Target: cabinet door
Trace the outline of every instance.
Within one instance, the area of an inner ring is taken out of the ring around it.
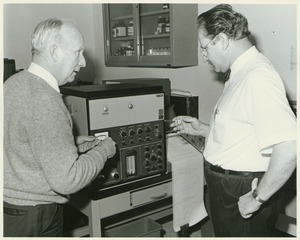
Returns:
[[[106,54],[106,63],[120,62],[126,64],[133,63],[138,61],[137,38],[136,36],[135,5],[131,4],[106,4],[104,10],[105,18],[105,22]]]
[[[123,66],[146,67],[179,67],[194,66],[198,64],[198,47],[197,32],[195,28],[195,23],[197,16],[197,4],[104,4],[104,19],[105,37],[106,45],[105,49],[106,57],[106,66]]]
[[[139,38],[141,49],[140,53],[141,53],[140,61],[145,65],[164,66],[171,66],[172,52],[171,46],[170,24],[170,4],[139,4],[139,16],[140,34]]]

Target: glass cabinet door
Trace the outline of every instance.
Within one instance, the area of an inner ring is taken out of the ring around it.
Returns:
[[[109,28],[109,40],[107,44],[109,48],[109,54],[108,52],[109,57],[117,58],[119,62],[123,60],[125,61],[136,58],[136,40],[134,28],[135,24],[134,19],[133,4],[108,4]]]
[[[198,52],[194,50],[198,48],[197,32],[194,26],[198,11],[196,4],[165,4],[151,3],[149,4],[142,3],[138,4],[104,4],[104,16],[105,62],[107,66],[129,66],[140,67],[144,66],[149,67],[175,67],[196,66],[198,63]]]
[[[140,34],[140,38],[139,38],[141,50],[140,49],[141,61],[145,61],[149,62],[154,61],[160,61],[164,62],[169,59],[171,54],[170,33],[171,30],[170,25],[170,4],[139,4],[139,16]]]

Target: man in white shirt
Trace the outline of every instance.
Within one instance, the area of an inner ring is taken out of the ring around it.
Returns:
[[[247,19],[240,14],[232,10],[230,5],[221,4],[198,16],[197,23],[199,40],[204,60],[212,64],[216,72],[230,72],[230,76],[225,85],[222,95],[216,105],[209,125],[205,124],[195,118],[187,116],[181,116],[174,118],[175,123],[171,126],[179,133],[186,133],[194,135],[201,135],[206,137],[206,144],[204,152],[205,162],[205,174],[210,198],[211,216],[216,237],[256,237],[271,236],[267,224],[267,219],[270,214],[270,207],[272,203],[272,197],[284,184],[289,178],[295,169],[296,165],[296,118],[289,106],[283,82],[279,75],[268,60],[250,43]]]

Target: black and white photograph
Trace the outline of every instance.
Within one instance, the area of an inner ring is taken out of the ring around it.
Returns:
[[[3,206],[0,237],[78,238],[83,237],[110,238],[231,238],[235,237],[258,238],[297,238],[297,141],[299,132],[297,128],[298,36],[300,3],[296,0],[244,1],[175,1],[163,2],[83,1],[16,1],[2,0],[2,35],[3,83],[1,87],[1,114],[2,202]]]

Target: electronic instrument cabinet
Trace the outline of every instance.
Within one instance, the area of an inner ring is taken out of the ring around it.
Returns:
[[[198,4],[103,4],[105,59],[106,66],[125,67],[165,67],[174,68],[192,66],[198,65],[198,42],[197,31],[195,25],[198,12]]]
[[[115,226],[146,217],[155,221],[156,220],[172,215],[172,182],[170,178],[165,179],[149,185],[111,195],[103,198],[91,197],[87,194],[80,192],[73,195],[72,196],[69,204],[88,217],[88,225],[76,228],[68,232],[65,236],[74,237],[80,237],[84,236],[97,237],[105,236],[106,229],[110,229]]]

